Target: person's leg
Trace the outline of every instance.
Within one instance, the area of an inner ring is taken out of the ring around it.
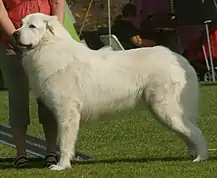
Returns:
[[[9,102],[9,119],[12,131],[13,138],[17,149],[17,156],[23,155],[27,154],[25,152],[25,139],[27,131],[27,126],[29,123],[29,98],[28,81],[25,76],[25,75],[22,70],[15,68],[16,73],[12,71],[11,70],[8,74],[8,82]]]
[[[47,156],[45,159],[45,166],[48,167],[53,164],[56,164],[57,162],[56,150],[57,134],[58,133],[57,128],[57,122],[53,114],[45,104],[39,99],[37,100],[38,104],[38,110],[39,120],[40,122],[43,126],[45,136],[47,143]]]
[[[1,55],[2,58],[1,63],[6,74],[8,86],[9,100],[9,125],[10,123],[14,142],[16,146],[17,152],[17,158],[21,158],[15,160],[15,166],[20,167],[22,167],[27,163],[25,147],[25,139],[27,131],[27,127],[30,121],[29,120],[29,94],[28,81],[22,66],[20,56],[16,55],[15,54],[12,50],[5,50],[5,55]]]

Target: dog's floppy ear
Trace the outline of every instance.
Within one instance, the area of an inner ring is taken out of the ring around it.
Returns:
[[[58,21],[58,17],[56,16],[49,16],[49,17],[45,19],[46,26],[46,30],[47,28],[55,37],[55,31],[54,27],[56,22]]]

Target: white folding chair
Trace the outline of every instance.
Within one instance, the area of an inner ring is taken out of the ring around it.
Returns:
[[[121,44],[118,39],[115,35],[111,35],[111,48],[116,51],[121,50],[125,50],[123,46]],[[105,46],[110,46],[109,41],[110,43],[110,36],[108,35],[102,35],[101,34],[100,39],[103,43]]]

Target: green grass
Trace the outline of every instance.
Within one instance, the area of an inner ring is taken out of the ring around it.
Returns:
[[[216,177],[217,159],[217,151],[210,151],[210,160],[199,163],[192,163],[187,157],[185,145],[172,133],[156,122],[148,111],[140,108],[136,111],[123,115],[111,116],[111,120],[102,120],[89,124],[85,124],[81,129],[77,145],[77,150],[81,152],[90,153],[95,157],[92,160],[81,163],[74,163],[71,169],[60,172],[52,172],[45,168],[41,168],[43,164],[43,160],[30,159],[30,169],[16,170],[11,167],[12,160],[0,160],[0,176],[5,178],[10,177],[29,177],[33,178],[44,177],[53,178],[57,177],[66,178],[70,177],[77,178],[111,178],[115,177],[120,178],[176,178],[201,178],[199,177],[209,178]],[[202,86],[201,91],[200,116],[198,122],[206,137],[210,148],[217,148],[217,86]],[[36,104],[34,99],[31,95],[31,108],[32,123],[28,130],[30,134],[38,136],[43,136],[42,129],[37,120]],[[0,107],[1,123],[7,123],[7,96],[5,92],[0,92]],[[0,152],[1,156],[12,156],[15,154],[14,150],[3,145],[0,145]]]

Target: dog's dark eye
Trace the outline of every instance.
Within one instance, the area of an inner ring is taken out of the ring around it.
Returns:
[[[29,28],[36,28],[36,26],[35,26],[31,24],[30,26],[29,24]]]

